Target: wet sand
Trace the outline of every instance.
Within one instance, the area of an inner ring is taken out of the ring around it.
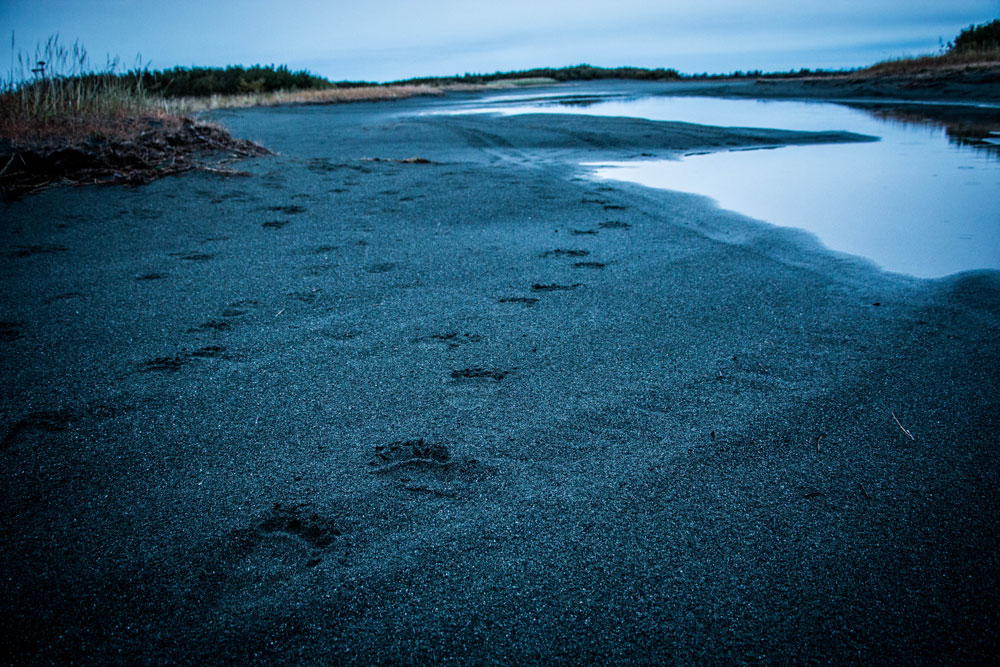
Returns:
[[[695,196],[587,180],[575,163],[693,150],[864,139],[856,136],[731,129],[580,116],[412,117],[448,101],[416,99],[390,103],[247,110],[214,115],[236,135],[258,141],[279,154],[240,164],[254,175],[239,179],[195,172],[134,188],[56,189],[4,205],[0,300],[3,614],[10,659],[19,662],[404,662],[983,661],[998,647],[998,416],[1000,412],[1000,276],[982,271],[929,282],[882,273],[862,260],[828,253],[812,237],[737,216]]]

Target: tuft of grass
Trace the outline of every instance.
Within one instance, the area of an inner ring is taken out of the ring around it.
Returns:
[[[120,74],[118,60],[109,60],[101,70],[91,69],[86,50],[78,41],[67,47],[60,42],[58,36],[52,36],[30,55],[20,52],[18,58],[19,73],[12,71],[9,79],[0,80],[0,136],[14,142],[43,139],[52,136],[78,137],[94,134],[116,135],[126,131],[130,121],[143,116],[161,117],[165,114],[158,97],[148,94],[142,85],[141,76]]]
[[[0,83],[0,192],[6,197],[20,197],[56,184],[117,183],[135,185],[167,175],[195,169],[228,174],[234,173],[224,162],[268,153],[262,146],[232,138],[224,129],[168,112],[161,97],[145,90],[141,69],[120,73],[118,60],[109,60],[102,70],[91,70],[86,51],[78,42],[66,48],[54,35],[27,57],[22,51],[17,62],[21,70]]]
[[[858,71],[857,74],[864,76],[897,76],[927,74],[955,70],[989,68],[1000,66],[1000,48],[994,49],[982,49],[902,58],[884,61]]]
[[[424,85],[384,85],[306,90],[280,90],[269,92],[251,92],[239,94],[214,94],[205,96],[173,98],[162,101],[162,108],[171,113],[185,114],[223,108],[242,108],[260,106],[274,106],[292,104],[332,104],[350,102],[388,100],[425,95],[444,95],[443,87]]]
[[[957,70],[982,69],[992,69],[1000,67],[1000,18],[980,25],[972,25],[961,31],[954,41],[948,44],[941,53],[895,59],[882,62],[858,71],[861,76],[895,76],[939,74]]]

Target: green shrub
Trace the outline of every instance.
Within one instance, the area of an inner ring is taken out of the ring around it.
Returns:
[[[958,52],[1000,50],[1000,19],[996,19],[990,22],[978,25],[971,25],[963,30],[961,32],[950,46],[950,51]]]
[[[327,89],[335,86],[326,79],[312,74],[305,70],[291,71],[284,65],[277,67],[273,65],[256,65],[251,67],[231,66],[224,68],[194,67],[177,67],[160,71],[143,71],[142,82],[146,90],[164,97],[184,97],[216,95],[231,95],[243,93],[264,93],[282,90],[304,90]]]
[[[475,74],[467,73],[463,76],[418,78],[401,81],[396,83],[441,85],[451,83],[472,84],[480,84],[498,81],[521,79],[549,79],[561,82],[608,79],[657,80],[675,80],[681,77],[676,70],[663,68],[651,69],[632,67],[606,68],[582,64],[574,66],[559,68],[539,68],[527,70],[500,72],[489,74]]]

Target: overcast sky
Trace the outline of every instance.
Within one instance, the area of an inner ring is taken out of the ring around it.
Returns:
[[[603,66],[671,67],[686,73],[854,67],[893,57],[932,52],[966,26],[1000,17],[1000,0],[593,0],[547,2],[543,0],[369,0],[365,1],[251,0],[0,0],[0,27],[14,33],[18,50],[33,51],[36,43],[57,32],[64,44],[80,39],[97,65],[109,54],[132,65],[138,54],[155,69],[177,66],[272,63],[304,68],[336,80],[391,80],[419,76],[488,72],[585,63]],[[6,77],[11,57],[6,48],[4,72]]]

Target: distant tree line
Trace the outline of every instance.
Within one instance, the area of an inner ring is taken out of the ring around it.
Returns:
[[[467,73],[463,76],[414,78],[396,82],[415,85],[426,84],[432,85],[454,83],[479,84],[507,80],[543,78],[559,81],[580,81],[608,79],[655,80],[676,80],[681,78],[677,70],[660,68],[652,69],[633,67],[605,68],[584,64],[561,68],[541,68],[485,74],[477,74]]]
[[[1000,49],[1000,18],[992,21],[978,25],[971,25],[964,29],[960,33],[949,46],[949,51],[958,52],[983,51],[994,51]]]
[[[256,65],[251,67],[233,66],[222,68],[200,67],[176,67],[165,70],[141,72],[143,88],[149,93],[167,97],[185,97],[218,94],[264,93],[282,90],[300,90],[332,88],[336,86],[323,77],[316,76],[305,70],[292,71],[286,66]]]

